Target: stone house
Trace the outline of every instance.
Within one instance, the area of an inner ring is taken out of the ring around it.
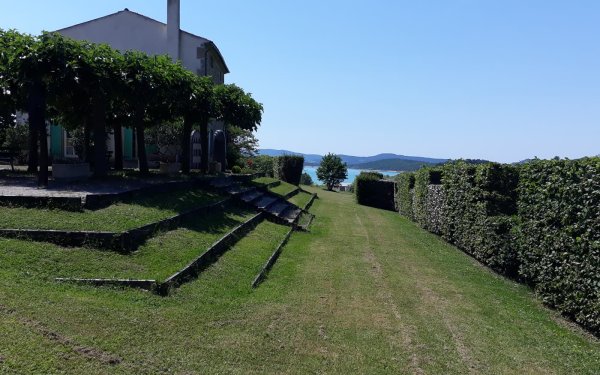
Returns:
[[[212,41],[180,29],[180,0],[167,0],[167,20],[166,24],[127,9],[99,18],[61,29],[56,31],[64,36],[79,40],[84,40],[95,43],[104,43],[120,51],[135,50],[144,52],[150,55],[162,55],[167,54],[175,60],[179,60],[185,68],[201,76],[210,76],[216,84],[224,84],[224,77],[229,71],[224,59],[216,45]],[[67,131],[59,125],[51,125],[49,133],[49,149],[52,157],[63,158],[76,157],[74,149]],[[122,135],[124,160],[136,160],[136,143],[133,129],[123,128]],[[209,156],[211,153],[213,134],[218,130],[224,130],[223,124],[213,120],[209,126]],[[108,151],[114,151],[114,140],[110,134],[107,144]],[[152,152],[152,144],[147,151]]]

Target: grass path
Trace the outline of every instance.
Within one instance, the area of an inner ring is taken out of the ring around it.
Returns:
[[[429,374],[596,374],[600,368],[600,342],[571,327],[551,311],[542,307],[527,288],[496,276],[461,252],[396,214],[356,205],[351,195],[318,191],[319,197],[311,210],[317,217],[309,233],[294,233],[268,278],[256,291],[249,288],[252,277],[285,233],[286,227],[264,222],[194,281],[184,285],[172,297],[164,298],[137,291],[56,284],[30,274],[23,263],[0,265],[0,331],[5,335],[0,342],[0,373],[175,374],[218,373],[249,374],[269,373],[300,374],[310,373]]]

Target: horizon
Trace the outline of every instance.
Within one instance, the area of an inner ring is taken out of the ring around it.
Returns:
[[[365,1],[344,2],[337,0],[324,3],[313,0],[301,3],[246,2],[239,0],[226,0],[217,4],[182,0],[181,28],[214,41],[221,51],[231,71],[225,82],[238,84],[265,106],[265,113],[257,134],[261,148],[299,150],[311,154],[373,155],[385,152],[444,159],[483,159],[501,162],[513,162],[534,158],[550,159],[556,156],[573,159],[600,154],[597,141],[600,137],[600,73],[600,47],[595,39],[600,33],[600,3],[588,0],[578,2],[533,0],[526,3],[515,0],[470,3],[383,1],[376,4]],[[65,0],[50,2],[24,0],[5,4],[0,15],[0,27],[36,34],[43,30],[55,30],[104,16],[126,8],[163,22],[166,18],[166,0],[110,0],[88,3]],[[212,14],[217,16],[199,18],[197,14]]]

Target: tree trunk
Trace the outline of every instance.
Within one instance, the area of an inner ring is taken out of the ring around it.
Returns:
[[[39,164],[38,181],[38,186],[48,187],[48,156],[47,135],[45,119],[46,102],[45,89],[42,82],[34,82],[31,87],[29,95],[29,118],[30,126],[34,131],[36,133],[40,148],[38,160]],[[35,154],[37,154],[37,144],[35,150]]]
[[[208,119],[203,119],[200,124],[201,148],[201,173],[206,174],[208,171],[208,159],[209,155],[208,150]]]
[[[106,177],[108,170],[106,138],[106,120],[105,99],[102,94],[96,94],[92,100],[92,112],[94,147],[94,177]]]
[[[29,123],[28,146],[29,150],[28,157],[28,172],[32,173],[37,172],[39,162],[38,145],[38,136],[39,132],[33,120],[32,122],[32,113],[35,118],[36,107],[37,104],[35,102],[36,98],[36,94],[32,85],[29,92],[28,103]]]
[[[182,161],[181,159],[182,167],[182,174],[190,174],[191,154],[191,142],[192,120],[188,116],[184,117],[182,136]]]
[[[113,124],[114,144],[114,155],[115,161],[114,166],[115,170],[123,170],[123,146],[122,131],[122,127],[117,123]]]

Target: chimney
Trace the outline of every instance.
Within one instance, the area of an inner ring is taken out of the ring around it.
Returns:
[[[180,59],[180,0],[167,0],[167,52],[175,62]]]

